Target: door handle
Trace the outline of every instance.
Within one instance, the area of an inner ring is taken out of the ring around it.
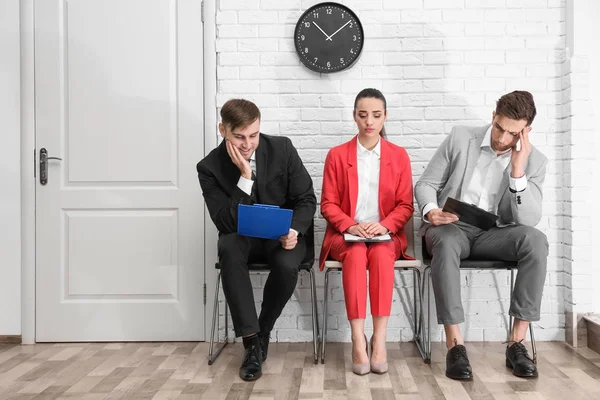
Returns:
[[[48,160],[57,160],[62,161],[62,158],[56,157],[49,157],[46,149],[42,148],[40,151],[40,184],[42,185],[46,185],[48,180],[48,176],[47,163]]]

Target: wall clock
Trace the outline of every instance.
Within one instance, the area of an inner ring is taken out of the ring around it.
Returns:
[[[314,5],[303,13],[297,22],[294,35],[295,49],[300,59],[305,66],[314,71],[324,73],[330,73],[344,70],[352,66],[358,59],[363,49],[364,39],[363,29],[359,19],[353,11],[344,5],[332,2],[325,2]]]

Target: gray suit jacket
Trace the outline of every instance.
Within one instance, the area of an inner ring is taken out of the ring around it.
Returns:
[[[426,203],[436,203],[442,208],[448,196],[460,200],[464,190],[468,185],[478,161],[481,145],[486,132],[490,125],[482,127],[456,126],[439,147],[420,178],[415,187],[415,194],[421,215]],[[497,213],[500,217],[496,224],[500,227],[516,224],[534,226],[540,221],[542,214],[542,185],[545,178],[547,159],[539,150],[532,146],[532,151],[527,161],[525,172],[527,179],[527,187],[523,191],[513,192],[509,187],[510,163],[503,173],[499,194],[496,198]],[[418,234],[423,236],[430,224],[423,222]]]

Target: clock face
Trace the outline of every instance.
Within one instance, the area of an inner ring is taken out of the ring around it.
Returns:
[[[340,4],[327,2],[318,4],[307,10],[299,19],[296,26],[294,38],[296,51],[304,65],[314,71],[328,73],[340,71],[350,67],[359,57],[363,47],[364,37],[362,26],[356,15],[348,8]]]

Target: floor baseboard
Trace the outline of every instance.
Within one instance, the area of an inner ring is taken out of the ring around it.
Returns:
[[[21,335],[0,335],[0,344],[21,344],[22,340],[22,339]]]
[[[584,318],[587,314],[583,313],[565,312],[565,339],[567,343],[576,348],[581,347],[587,347],[587,337],[586,322]]]
[[[587,334],[587,344],[589,348],[598,353],[600,353],[600,314],[591,314],[584,316],[586,322]]]

